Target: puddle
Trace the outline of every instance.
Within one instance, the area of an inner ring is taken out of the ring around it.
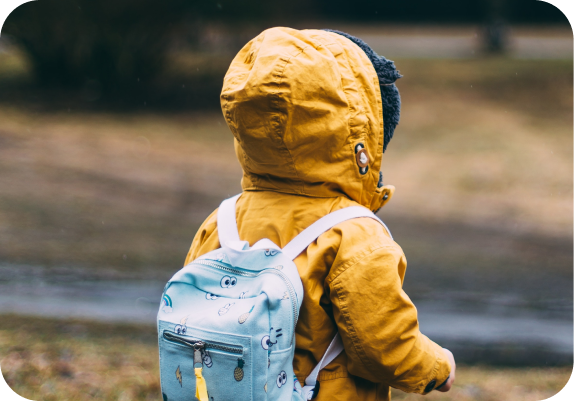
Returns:
[[[142,323],[154,324],[165,282],[153,281],[86,281],[82,282],[69,282],[62,284],[39,282],[28,284],[19,282],[15,283],[4,283],[0,285],[0,313],[10,313],[59,318],[81,318],[100,321]]]
[[[566,363],[572,360],[573,340],[572,316],[551,317],[542,310],[533,310],[515,306],[484,308],[460,307],[459,302],[419,300],[417,306],[421,331],[445,347],[454,349],[468,362],[489,362],[484,359],[502,359],[502,363],[525,360],[527,364],[547,364]],[[0,314],[9,313],[57,318],[76,318],[100,321],[154,324],[165,280],[99,279],[80,277],[66,272],[64,281],[56,274],[42,272],[28,277],[20,271],[19,276],[4,274],[8,270],[0,268]]]
[[[451,351],[457,356],[457,360],[469,363],[483,362],[507,365],[555,365],[572,364],[573,348],[573,323],[571,318],[546,318],[543,311],[518,308],[494,308],[485,313],[471,313],[461,312],[443,304],[439,308],[434,302],[418,302],[417,307],[421,332]]]

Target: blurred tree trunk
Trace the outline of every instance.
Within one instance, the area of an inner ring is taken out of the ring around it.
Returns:
[[[508,36],[509,32],[505,16],[507,4],[507,0],[488,0],[487,5],[488,3],[487,21],[483,31],[483,46],[486,52],[490,54],[500,54],[505,53],[508,49]]]

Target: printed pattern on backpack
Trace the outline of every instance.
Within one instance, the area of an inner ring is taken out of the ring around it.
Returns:
[[[332,360],[342,349],[342,345],[333,353],[328,351],[312,374],[311,384],[302,388],[293,371],[293,360],[295,349],[295,329],[303,297],[303,286],[293,259],[323,232],[342,221],[359,216],[374,217],[364,208],[346,212],[334,212],[315,223],[282,249],[266,238],[250,247],[247,242],[239,240],[235,215],[236,196],[223,202],[218,212],[218,230],[221,248],[206,254],[193,261],[175,274],[165,287],[158,313],[158,335],[160,362],[161,388],[164,401],[225,401],[248,400],[299,401],[312,398],[318,371]]]

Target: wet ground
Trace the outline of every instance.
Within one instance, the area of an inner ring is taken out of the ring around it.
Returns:
[[[410,292],[418,308],[421,331],[442,345],[454,351],[459,361],[469,363],[487,363],[501,365],[539,366],[572,364],[573,343],[572,306],[571,299],[555,297],[553,303],[539,304],[527,298],[487,291],[438,291],[416,292],[417,282],[426,279],[424,275],[416,277],[416,268],[412,268]],[[24,315],[60,318],[75,318],[109,322],[154,323],[162,291],[168,276],[143,279],[138,279],[112,270],[100,272],[78,269],[46,269],[30,266],[5,266],[0,266],[0,314],[12,313]]]

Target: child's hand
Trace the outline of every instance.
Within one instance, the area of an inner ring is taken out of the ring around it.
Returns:
[[[437,388],[437,391],[444,392],[448,392],[451,388],[455,380],[455,374],[456,366],[454,357],[452,353],[452,352],[447,349],[443,348],[443,350],[450,364],[451,368],[450,376],[449,377],[444,385],[443,385],[439,388]]]

